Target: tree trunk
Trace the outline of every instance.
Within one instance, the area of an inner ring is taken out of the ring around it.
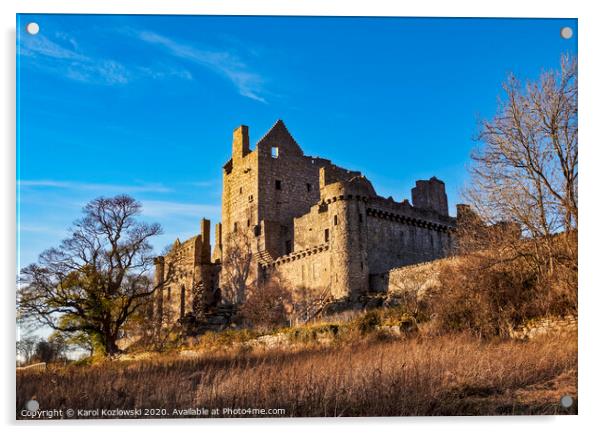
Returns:
[[[109,332],[108,332],[104,334],[104,341],[105,351],[108,357],[109,356],[113,356],[119,353],[120,351],[116,343],[117,339],[116,335]]]

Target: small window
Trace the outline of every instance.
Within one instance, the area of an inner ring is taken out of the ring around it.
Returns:
[[[281,190],[282,188],[282,184],[281,180],[275,180],[275,189],[277,190]]]
[[[271,154],[272,158],[278,158],[279,154],[279,148],[277,147],[272,147],[271,150]]]
[[[248,219],[247,222],[247,227],[250,227],[250,219]]]
[[[261,226],[259,225],[255,225],[254,228],[254,234],[256,237],[261,235]]]
[[[243,191],[243,188],[241,187],[240,186],[239,193],[240,194],[242,195]]]
[[[311,192],[312,190],[312,184],[308,183],[306,184],[307,192]]]
[[[363,214],[361,213],[359,213],[359,223],[362,223],[363,221]]]
[[[325,242],[329,242],[329,229],[325,229],[324,235],[325,241]]]
[[[253,202],[253,195],[249,195],[248,198],[248,202]]]
[[[237,232],[237,227],[238,229],[237,225],[237,222],[234,222],[233,231],[236,232]]]
[[[292,251],[292,242],[291,240],[287,240],[285,243],[285,254],[290,254]]]
[[[338,223],[338,217],[336,214],[334,217],[334,225],[336,226]]]

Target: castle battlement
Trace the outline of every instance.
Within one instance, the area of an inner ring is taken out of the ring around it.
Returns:
[[[242,239],[252,258],[247,282],[264,280],[276,272],[291,285],[330,290],[334,298],[356,298],[371,290],[371,276],[381,275],[393,269],[445,257],[451,251],[457,219],[449,216],[444,182],[434,177],[427,180],[418,180],[411,192],[412,204],[407,199],[401,202],[379,196],[371,183],[361,172],[340,167],[321,157],[307,156],[280,119],[251,149],[249,141],[249,128],[243,125],[233,130],[232,157],[223,165],[222,221],[216,225],[216,244],[211,254],[209,243],[209,222],[204,219],[200,240],[194,242],[194,249],[189,247],[190,239],[184,244],[193,258],[187,262],[189,280],[183,287],[185,301],[188,287],[201,284],[204,290],[215,294],[227,284],[226,263]],[[168,254],[162,263],[157,265],[156,279],[160,279],[170,260]],[[186,301],[179,311],[183,314],[190,307]],[[162,290],[157,296],[164,300],[167,294]]]
[[[309,248],[291,253],[280,257],[265,266],[269,267],[274,267],[282,264],[287,263],[301,259],[306,257],[312,255],[325,251],[329,249],[329,245],[327,243],[323,243]]]

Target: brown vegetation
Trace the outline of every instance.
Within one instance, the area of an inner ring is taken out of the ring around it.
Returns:
[[[551,316],[556,317],[569,315],[577,316],[578,271],[577,260],[577,230],[535,238],[524,238],[520,236],[520,227],[512,223],[485,224],[479,216],[467,210],[463,212],[461,224],[458,228],[456,246],[459,255],[458,259],[443,266],[439,274],[441,290],[429,298],[429,312],[441,332],[469,331],[481,337],[508,336],[512,329],[532,319]]]
[[[512,329],[532,319],[544,317],[559,317],[567,315],[577,316],[577,264],[571,258],[562,260],[568,245],[576,249],[576,239],[568,240],[566,234],[558,235],[554,246],[555,267],[551,271],[549,263],[543,264],[535,263],[532,259],[537,249],[537,243],[523,242],[512,246],[503,244],[496,245],[491,238],[492,248],[465,254],[461,259],[443,267],[440,272],[441,291],[430,299],[429,306],[432,316],[441,332],[470,331],[481,337],[507,336]]]
[[[574,336],[563,338],[546,338],[525,342],[508,341],[486,342],[467,336],[460,335],[420,340],[387,340],[373,336],[349,345],[308,349],[292,353],[279,350],[240,353],[227,356],[206,356],[198,359],[156,358],[151,361],[112,362],[91,366],[72,366],[43,373],[21,372],[17,373],[17,408],[21,408],[34,396],[43,408],[164,408],[171,417],[173,409],[197,408],[284,408],[287,416],[344,416],[510,414],[549,414],[576,413],[576,404],[566,411],[559,406],[560,397],[567,394],[576,396],[577,343]]]
[[[247,288],[247,297],[240,309],[240,314],[246,324],[257,329],[268,329],[288,324],[288,317],[292,299],[290,289],[277,279],[273,278],[262,284],[257,285],[251,288]]]
[[[458,208],[457,252],[463,259],[441,271],[442,294],[433,304],[438,322],[443,330],[470,330],[482,336],[505,335],[512,328],[530,319],[545,316],[577,315],[578,230],[577,63],[575,58],[562,57],[560,70],[543,73],[537,82],[527,82],[524,86],[512,75],[504,85],[505,96],[494,119],[482,123],[479,138],[482,144],[472,153],[471,182],[465,194],[475,210],[462,206]]]

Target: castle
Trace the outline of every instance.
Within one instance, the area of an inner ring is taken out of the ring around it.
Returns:
[[[370,181],[359,172],[347,170],[332,164],[330,160],[306,155],[280,119],[257,143],[251,151],[247,126],[240,126],[233,131],[232,157],[223,167],[222,222],[215,225],[215,247],[211,252],[209,220],[202,219],[200,233],[184,242],[176,240],[170,252],[155,260],[155,313],[163,322],[177,320],[198,309],[198,297],[215,302],[224,297],[223,286],[237,278],[245,283],[268,278],[276,273],[293,286],[329,290],[333,299],[353,299],[381,288],[383,276],[396,267],[429,261],[446,256],[452,248],[456,219],[449,216],[445,184],[434,177],[428,180],[418,180],[412,191],[412,204],[407,200],[400,202],[377,195]],[[224,263],[230,261],[245,269],[233,272],[225,269]],[[235,294],[229,294],[229,302],[240,302]]]

